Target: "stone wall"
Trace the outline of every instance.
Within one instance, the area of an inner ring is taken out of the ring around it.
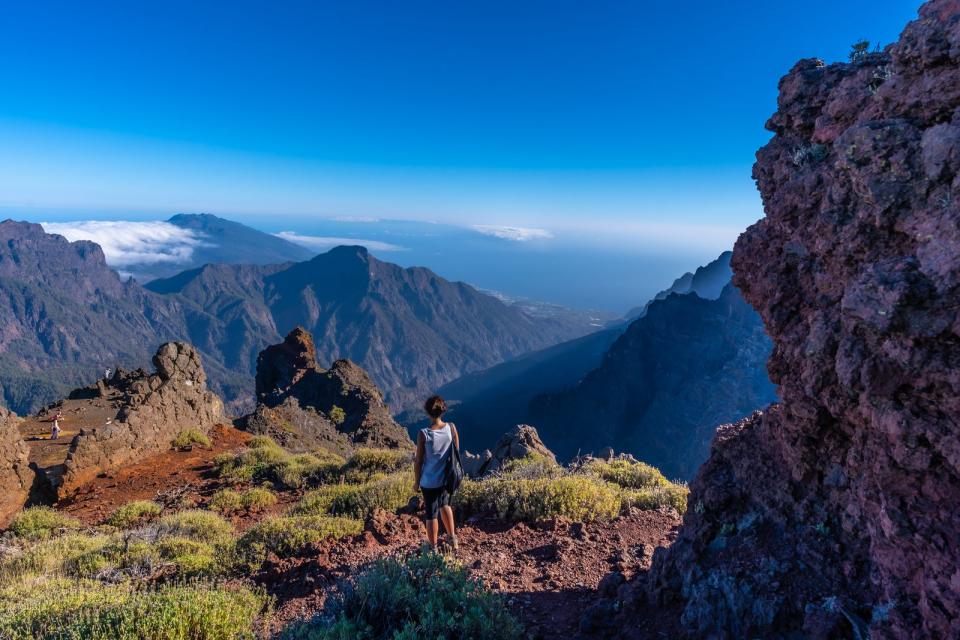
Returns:
[[[160,347],[152,360],[157,372],[149,375],[141,372],[123,376],[120,404],[116,420],[107,426],[82,430],[72,443],[61,478],[53,479],[58,496],[62,498],[97,475],[170,449],[171,443],[181,431],[192,428],[206,434],[216,424],[223,421],[223,406],[220,398],[207,389],[206,377],[199,354],[193,346],[180,342],[169,342]]]

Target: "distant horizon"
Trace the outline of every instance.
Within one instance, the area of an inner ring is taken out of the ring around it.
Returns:
[[[276,6],[167,3],[144,9],[109,1],[94,12],[70,2],[51,9],[42,2],[8,6],[0,32],[0,53],[7,62],[0,73],[0,209],[36,219],[57,211],[74,219],[102,218],[151,219],[173,212],[208,212],[258,227],[277,216],[306,224],[317,218],[372,218],[536,229],[642,249],[682,251],[685,243],[727,246],[763,213],[750,173],[755,151],[770,138],[762,123],[774,112],[777,80],[801,57],[844,60],[851,44],[863,37],[882,45],[893,41],[920,3],[900,0],[763,4],[750,0],[722,4],[698,0],[679,13],[674,7],[600,0],[587,8],[575,1],[514,3],[498,1],[480,4],[292,3]]]

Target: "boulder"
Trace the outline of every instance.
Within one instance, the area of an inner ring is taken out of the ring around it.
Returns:
[[[525,458],[530,455],[539,455],[556,462],[556,457],[543,443],[534,427],[527,425],[517,425],[513,430],[506,433],[500,438],[492,451],[486,450],[480,455],[464,452],[462,458],[465,473],[471,477],[478,477],[500,470],[508,461]]]
[[[249,432],[272,437],[285,447],[294,451],[308,451],[320,448],[347,455],[357,445],[382,448],[413,447],[407,431],[393,419],[380,391],[363,369],[349,360],[336,360],[327,371],[316,364],[316,351],[311,334],[299,326],[287,335],[282,343],[268,347],[259,354],[256,382],[258,404],[254,412],[241,419],[238,424]]]
[[[152,360],[157,372],[149,375],[141,369],[131,372],[118,370],[110,380],[110,394],[117,394],[118,411],[115,419],[105,426],[82,430],[73,440],[61,475],[47,475],[61,499],[97,475],[114,470],[148,456],[166,451],[181,431],[192,428],[206,434],[216,424],[223,422],[223,405],[219,397],[207,389],[206,377],[199,354],[193,346],[182,342],[170,342],[161,346]],[[70,397],[83,397],[83,389],[73,393]],[[103,389],[97,388],[96,393],[102,393]]]
[[[0,406],[0,527],[5,526],[9,520],[23,505],[27,498],[34,479],[34,472],[29,466],[29,450],[18,429],[19,418],[12,412]]]

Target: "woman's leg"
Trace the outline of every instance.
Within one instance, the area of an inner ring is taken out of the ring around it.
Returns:
[[[454,514],[452,507],[448,505],[443,505],[440,510],[440,516],[443,522],[444,527],[449,535],[454,538],[456,537]]]
[[[439,525],[438,521],[440,494],[440,489],[432,489],[422,488],[421,490],[423,495],[425,512],[424,520],[428,543],[435,549],[438,541]]]
[[[438,520],[434,518],[425,520],[427,539],[432,548],[436,548],[438,541],[439,525]]]

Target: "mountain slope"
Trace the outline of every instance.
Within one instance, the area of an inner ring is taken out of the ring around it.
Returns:
[[[454,405],[450,416],[460,427],[465,446],[481,450],[492,445],[499,435],[519,422],[529,422],[535,419],[530,412],[530,403],[539,396],[558,393],[575,386],[589,373],[601,365],[604,355],[629,325],[622,322],[610,328],[499,364],[487,370],[467,375],[441,388],[440,393]],[[725,252],[712,262],[678,278],[670,289],[658,293],[654,300],[661,300],[674,292],[696,292],[701,299],[717,299],[730,279],[730,252]],[[401,417],[407,425],[416,426],[423,419],[422,412],[416,411]],[[640,318],[646,309],[646,305],[630,312]]]
[[[770,352],[770,340],[765,336],[759,316],[745,303],[733,285],[728,285],[717,300],[704,300],[695,294],[673,295],[652,303],[643,317],[633,322],[604,356],[602,364],[570,390],[540,397],[532,402],[528,420],[537,427],[558,454],[565,457],[610,446],[643,458],[663,470],[669,477],[689,478],[706,458],[716,425],[745,415],[775,400],[774,388],[763,366]]]
[[[266,266],[211,265],[148,285],[152,291],[176,296],[187,310],[187,329],[192,343],[214,355],[232,369],[246,368],[252,376],[259,351],[297,325],[312,333],[321,363],[347,358],[361,365],[384,390],[395,409],[415,401],[446,382],[528,352],[586,333],[589,327],[571,328],[567,322],[546,318],[534,318],[464,284],[448,282],[425,268],[404,268],[377,260],[362,247],[339,247],[301,263]]]

